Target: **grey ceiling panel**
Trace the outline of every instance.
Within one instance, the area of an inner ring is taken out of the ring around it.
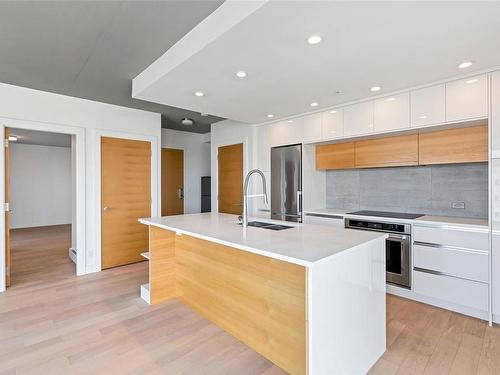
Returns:
[[[209,124],[216,122],[221,118],[209,116],[204,117],[197,113],[177,108],[147,102],[131,98],[131,80],[219,6],[223,1],[24,1],[2,1],[0,5],[0,82],[124,106],[162,113],[162,127],[204,133],[209,131]],[[187,127],[179,123],[184,116],[195,120],[195,125]]]

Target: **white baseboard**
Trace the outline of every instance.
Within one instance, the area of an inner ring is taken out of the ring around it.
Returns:
[[[441,308],[459,313],[465,315],[471,316],[480,319],[488,321],[488,311],[479,310],[474,308],[456,304],[426,296],[419,294],[407,289],[398,287],[391,285],[387,285],[387,293],[395,295],[412,300]],[[499,318],[500,323],[500,316],[496,316]]]

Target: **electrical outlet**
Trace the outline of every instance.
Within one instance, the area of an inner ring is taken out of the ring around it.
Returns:
[[[451,203],[451,208],[454,209],[465,209],[465,202],[455,201]]]

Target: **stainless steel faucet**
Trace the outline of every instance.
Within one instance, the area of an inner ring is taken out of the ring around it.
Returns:
[[[248,225],[248,198],[258,197],[262,196],[266,205],[268,201],[266,186],[266,180],[265,176],[261,170],[257,169],[253,169],[246,174],[244,185],[244,192],[243,197],[244,201],[243,214],[243,219],[242,224],[245,229]],[[256,173],[261,175],[263,187],[263,194],[248,195],[247,193],[250,176]]]

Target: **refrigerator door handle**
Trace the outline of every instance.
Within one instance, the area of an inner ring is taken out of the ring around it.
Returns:
[[[297,212],[300,217],[302,214],[302,191],[297,191]]]

